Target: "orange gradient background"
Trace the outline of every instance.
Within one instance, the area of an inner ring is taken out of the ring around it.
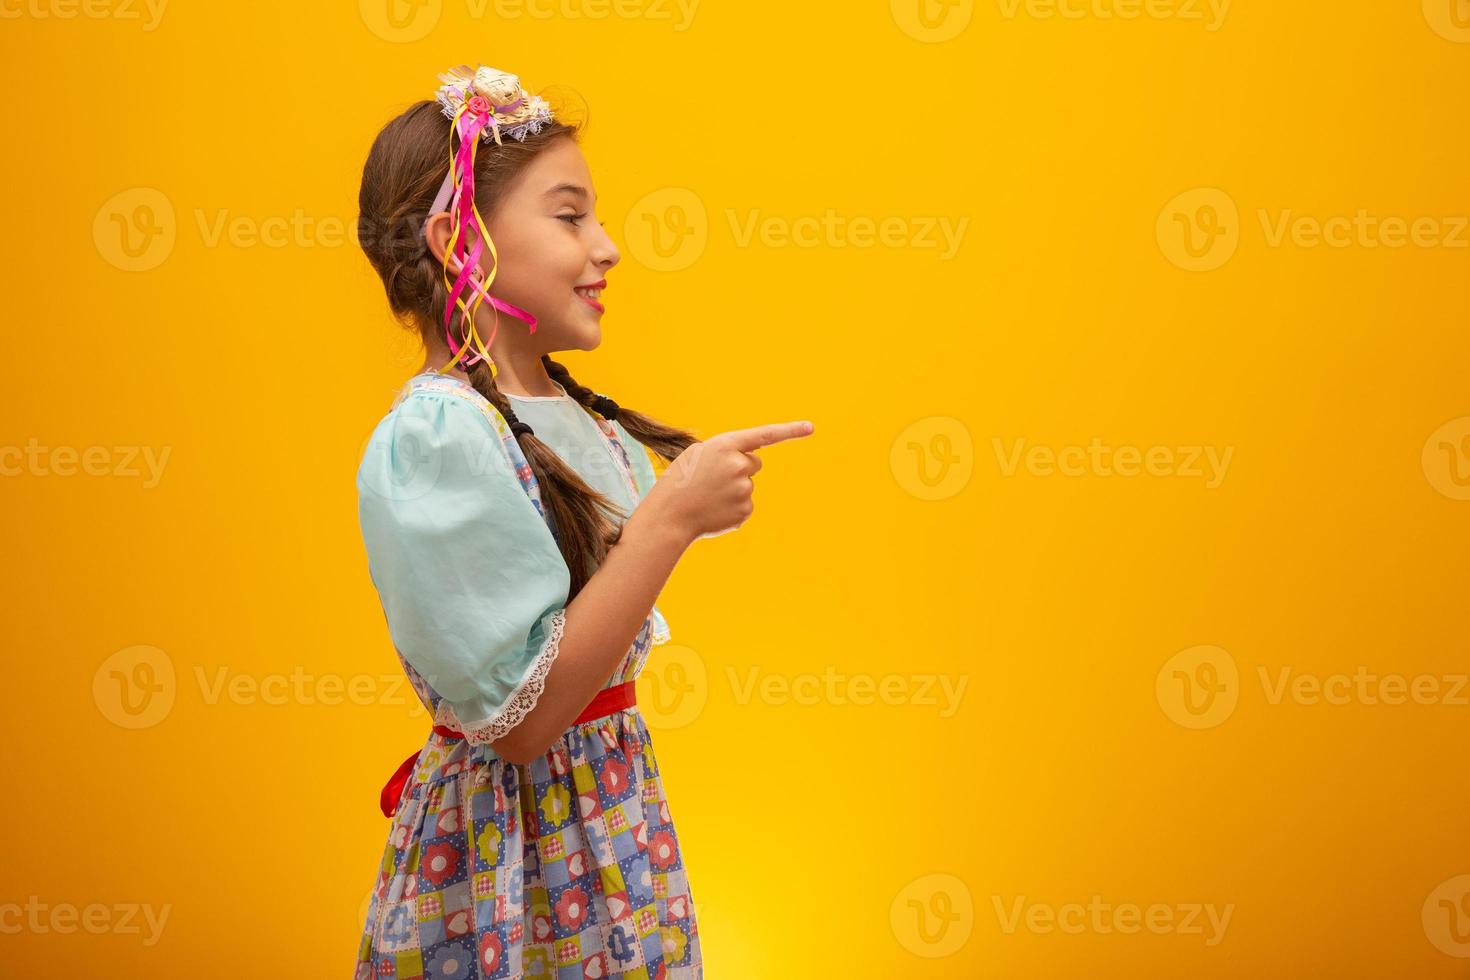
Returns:
[[[245,5],[8,0],[0,6],[10,194],[3,447],[11,676],[0,713],[9,789],[0,908],[0,975],[347,978],[386,832],[377,792],[427,729],[395,660],[358,532],[354,475],[366,438],[420,358],[351,237],[361,165],[376,130],[456,64],[482,61],[585,104],[600,217],[624,254],[610,276],[602,347],[563,358],[581,382],[702,436],[767,422],[813,419],[814,436],[764,450],[755,517],[741,532],[694,544],[659,599],[672,631],[639,683],[690,876],[709,978],[1470,977],[1470,867],[1465,551],[1470,537],[1470,346],[1465,325],[1470,2],[1363,3],[889,0],[834,6],[712,0],[428,0]],[[1088,452],[1136,453],[1154,464],[1128,477]],[[1393,675],[1434,697],[1395,698]]]

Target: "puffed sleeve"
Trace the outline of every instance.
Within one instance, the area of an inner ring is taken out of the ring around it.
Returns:
[[[478,407],[448,393],[417,392],[403,399],[376,427],[358,471],[359,517],[369,565],[395,647],[452,709],[453,718],[439,718],[463,730],[470,741],[483,744],[505,736],[534,707],[559,646],[570,583],[569,573],[549,527],[521,484],[497,432]]]

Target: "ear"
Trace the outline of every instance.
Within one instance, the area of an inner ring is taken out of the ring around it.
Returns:
[[[452,217],[448,211],[432,215],[426,223],[424,234],[428,248],[438,263],[442,266],[452,230]],[[461,269],[457,259],[451,258],[450,263],[451,274],[457,275]],[[483,268],[477,271],[475,278],[483,278]]]

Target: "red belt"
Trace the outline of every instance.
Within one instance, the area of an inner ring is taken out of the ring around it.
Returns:
[[[635,681],[627,681],[618,686],[602,689],[572,723],[572,727],[636,705]],[[382,789],[379,806],[386,817],[394,816],[405,785],[419,758],[421,750],[412,754],[401,764]],[[443,725],[434,725],[433,732],[447,739],[458,740],[464,738],[461,732]]]

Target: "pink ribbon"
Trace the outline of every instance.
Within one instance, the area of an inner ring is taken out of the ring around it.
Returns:
[[[446,252],[460,260],[460,272],[451,287],[445,311],[446,341],[455,355],[449,367],[467,350],[466,366],[489,359],[488,344],[481,340],[473,322],[474,313],[482,299],[489,301],[493,307],[527,323],[533,335],[538,320],[529,313],[490,295],[488,289],[498,270],[498,255],[475,205],[474,182],[474,156],[481,132],[488,124],[498,146],[501,141],[493,111],[508,111],[520,105],[522,98],[503,106],[492,106],[481,96],[469,97],[468,85],[463,94],[467,97],[454,117],[453,126],[460,134],[460,146],[451,159],[450,177],[455,178],[455,188],[449,209],[455,220]],[[493,259],[491,271],[483,285],[471,277],[487,242]],[[457,342],[450,327],[455,306],[461,308],[469,336],[463,346]],[[467,288],[475,294],[467,306],[461,298]],[[493,343],[498,327],[498,312],[488,342]],[[468,350],[470,337],[478,344],[479,353]],[[440,210],[437,203],[431,214]]]

